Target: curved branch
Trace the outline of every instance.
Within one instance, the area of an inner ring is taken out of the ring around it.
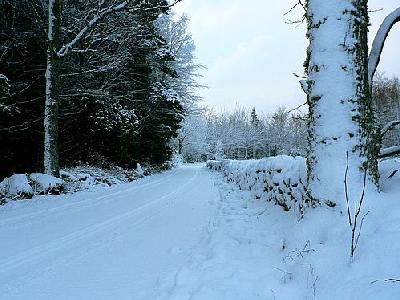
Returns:
[[[381,131],[381,135],[382,137],[388,133],[389,131],[393,130],[398,126],[400,126],[400,120],[394,120],[396,121],[392,121],[388,123],[383,127]]]
[[[377,33],[372,45],[371,51],[369,57],[369,82],[371,83],[380,61],[382,52],[387,38],[390,31],[395,24],[400,21],[400,7],[399,7],[387,16],[384,20]]]
[[[167,9],[174,6],[183,0],[175,0],[171,3],[167,5],[162,6],[158,6],[147,8],[142,7],[142,3],[130,8],[128,7],[132,0],[126,0],[116,4],[114,4],[108,7],[101,10],[90,20],[86,26],[82,28],[70,42],[62,46],[57,52],[58,57],[63,57],[67,55],[79,42],[87,36],[87,35],[100,21],[113,13],[126,10],[130,12],[146,11],[162,9]]]
[[[381,150],[379,157],[379,158],[383,158],[395,156],[400,154],[400,146],[394,146],[392,147],[386,148]]]

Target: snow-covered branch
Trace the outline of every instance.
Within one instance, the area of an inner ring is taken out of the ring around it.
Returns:
[[[400,125],[400,120],[394,120],[396,121],[392,121],[387,124],[383,127],[381,131],[381,135],[382,137],[387,133],[395,128]]]
[[[159,6],[148,8],[143,8],[141,4],[137,5],[134,7],[127,7],[133,0],[126,0],[120,3],[112,5],[106,8],[101,9],[97,14],[95,14],[85,27],[82,28],[70,42],[62,46],[60,50],[56,52],[59,57],[63,57],[67,55],[82,39],[86,37],[89,32],[103,19],[109,15],[117,12],[126,10],[132,13],[133,12],[152,10],[165,9],[169,8],[175,5],[182,0],[174,0],[171,4],[164,6]]]
[[[392,147],[386,148],[381,150],[380,155],[379,157],[382,158],[388,157],[400,154],[400,146],[394,146]]]
[[[81,29],[75,37],[74,39],[73,39],[68,43],[63,46],[62,47],[57,53],[58,57],[62,57],[66,56],[73,47],[77,44],[86,36],[89,31],[97,25],[99,21],[103,19],[106,16],[114,12],[121,11],[125,9],[129,2],[130,1],[124,1],[124,2],[114,5],[110,6],[99,11],[88,23],[85,27]]]
[[[370,82],[371,82],[379,64],[382,52],[387,38],[390,31],[395,24],[400,21],[400,7],[399,7],[387,16],[384,20],[377,33],[372,45],[371,51],[369,57],[369,78]]]

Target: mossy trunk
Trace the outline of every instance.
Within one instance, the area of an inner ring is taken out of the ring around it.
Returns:
[[[344,193],[344,174],[347,163],[349,167],[348,181],[351,187],[350,196],[358,197],[358,190],[361,186],[364,172],[368,169],[371,181],[377,185],[379,177],[377,166],[377,157],[379,149],[376,139],[377,133],[373,113],[368,78],[368,17],[367,0],[345,0],[339,1],[307,0],[307,8],[308,36],[310,43],[308,50],[308,55],[305,65],[308,78],[306,86],[307,90],[310,117],[309,130],[308,175],[308,185],[313,199],[322,202],[326,201],[339,202],[343,201]]]

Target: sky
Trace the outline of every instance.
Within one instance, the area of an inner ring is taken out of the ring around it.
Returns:
[[[175,11],[179,14],[185,13],[191,20],[189,30],[192,34],[196,45],[196,55],[199,63],[203,64],[208,68],[202,71],[203,78],[202,83],[210,87],[199,92],[204,98],[204,105],[218,110],[232,110],[238,105],[249,109],[253,107],[265,113],[272,112],[281,106],[288,108],[293,108],[305,102],[305,96],[298,83],[299,79],[294,74],[303,75],[303,64],[308,42],[305,36],[305,25],[286,24],[288,20],[299,20],[303,12],[299,9],[285,17],[284,14],[295,4],[296,0],[281,0],[277,1],[257,0],[184,0],[176,6]],[[380,68],[387,76],[400,75],[400,60],[397,53],[400,42],[400,26],[393,28],[384,51]],[[378,29],[385,16],[400,5],[400,0],[370,0],[370,11],[383,10],[371,13],[371,40]]]

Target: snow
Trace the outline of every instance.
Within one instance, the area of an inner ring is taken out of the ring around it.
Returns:
[[[53,193],[57,193],[61,192],[63,182],[61,179],[54,177],[50,175],[38,173],[33,173],[29,175],[30,182],[31,181],[32,182],[32,186],[35,193],[44,194]]]
[[[305,192],[305,185],[307,181],[306,166],[306,160],[302,157],[293,157],[281,155],[281,156],[267,158],[259,160],[254,160],[238,161],[232,160],[210,161],[206,165],[211,169],[221,171],[227,180],[236,183],[241,190],[250,191],[254,198],[271,201],[287,210],[292,209],[300,219],[308,198]]]
[[[131,183],[60,196],[40,196],[28,201],[11,202],[0,208],[0,238],[2,245],[0,256],[0,293],[4,299],[125,299],[187,300],[330,299],[397,299],[400,292],[399,276],[400,262],[399,254],[400,212],[400,173],[389,178],[395,169],[400,169],[400,158],[380,161],[382,194],[368,188],[362,214],[370,212],[366,218],[354,259],[349,258],[351,233],[345,212],[340,208],[345,206],[309,208],[300,222],[293,214],[256,197],[256,191],[242,189],[234,182],[227,182],[223,174],[209,171],[201,165],[186,165],[164,173],[146,177]],[[300,175],[295,172],[304,161],[287,157],[279,157],[274,160],[233,162],[223,161],[235,169],[237,178],[255,166],[282,168],[281,174]]]
[[[308,91],[309,98],[312,102],[311,109],[312,129],[311,145],[310,149],[311,179],[310,183],[313,197],[323,200],[335,202],[343,197],[343,178],[346,166],[346,158],[348,152],[349,180],[357,184],[362,182],[362,173],[359,168],[363,163],[363,157],[360,153],[359,147],[364,141],[359,127],[355,120],[360,111],[357,102],[357,73],[361,70],[357,69],[356,41],[353,33],[355,20],[353,14],[356,5],[354,1],[347,0],[337,1],[329,1],[309,0],[307,4],[307,16],[310,22],[308,33],[310,44],[309,50],[310,58],[308,69],[309,76],[307,81],[309,86]],[[350,189],[349,193],[353,195],[359,193]]]
[[[8,79],[4,74],[0,73],[0,80],[2,81],[6,81],[7,83]]]
[[[137,173],[139,177],[143,177],[144,175],[144,173],[143,169],[139,163],[137,163],[136,173]]]
[[[0,190],[1,190],[7,195],[12,198],[13,198],[21,196],[28,198],[32,197],[33,193],[33,191],[30,185],[29,184],[28,177],[24,174],[15,174],[10,177],[3,180],[0,184]]]
[[[390,156],[390,155],[400,152],[400,146],[391,146],[393,147],[389,147],[381,150],[380,155],[382,157]]]
[[[380,27],[374,39],[371,49],[369,57],[369,82],[372,83],[374,75],[379,64],[382,52],[387,38],[390,31],[395,24],[400,21],[400,7],[392,12],[385,18]]]
[[[251,191],[241,191],[235,184],[216,181],[221,194],[221,199],[218,203],[218,211],[209,236],[192,256],[188,264],[175,270],[165,281],[163,285],[164,292],[158,299],[172,300],[199,299],[317,299],[397,299],[400,292],[400,284],[396,282],[400,265],[399,253],[400,245],[397,237],[400,231],[400,208],[398,204],[400,193],[400,178],[398,175],[391,180],[383,182],[384,192],[379,196],[373,190],[367,193],[367,203],[362,212],[370,211],[361,234],[360,243],[353,262],[349,260],[350,240],[350,230],[345,215],[337,208],[318,208],[310,210],[300,222],[279,208],[256,199]],[[384,177],[400,166],[400,160],[395,161],[382,161],[381,172]]]
[[[0,294],[3,299],[155,299],[160,280],[171,270],[187,261],[197,244],[207,233],[208,224],[215,211],[213,204],[219,196],[208,171],[200,166],[186,166],[165,173],[146,177],[129,184],[115,185],[108,189],[99,189],[89,192],[80,192],[70,195],[36,197],[33,201],[21,201],[9,203],[0,208],[0,239],[2,243],[0,255]]]
[[[68,193],[92,189],[96,186],[107,187],[117,184],[121,184],[131,182],[146,175],[158,172],[157,168],[143,167],[138,163],[137,170],[125,170],[119,167],[111,167],[107,169],[103,169],[87,165],[83,165],[64,169],[60,171],[61,178],[57,178],[50,175],[40,173],[24,174],[16,174],[9,178],[4,179],[0,184],[0,205],[11,200],[20,200],[26,198],[32,198],[33,195],[53,194]]]

